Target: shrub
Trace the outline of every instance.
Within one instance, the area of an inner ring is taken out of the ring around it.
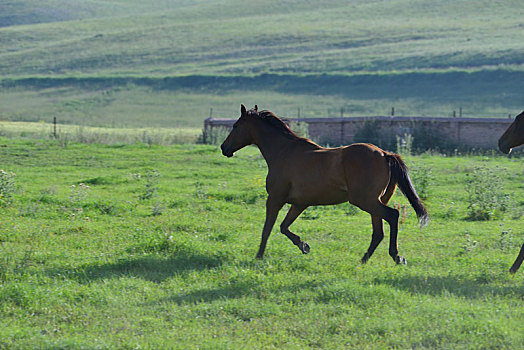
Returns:
[[[413,122],[411,128],[410,128],[413,139],[412,150],[416,153],[422,153],[428,150],[437,150],[446,153],[452,153],[459,147],[449,136],[441,132],[436,124],[429,125]]]
[[[430,167],[421,166],[417,166],[412,168],[411,172],[411,176],[416,190],[418,194],[421,199],[427,199],[429,195],[430,187],[432,180],[432,175]]]
[[[439,130],[437,125],[428,124],[424,124],[413,121],[396,130],[394,129],[381,126],[383,124],[376,120],[367,120],[355,131],[354,142],[362,142],[371,143],[387,150],[394,150],[403,155],[410,155],[414,153],[422,153],[429,150],[436,150],[446,153],[453,153],[459,146],[450,137]]]
[[[498,174],[500,170],[499,168],[493,169],[484,166],[474,168],[473,172],[466,175],[466,191],[468,195],[468,219],[473,220],[488,220],[498,218],[503,215],[508,208],[509,199],[509,195],[503,192],[502,180]]]
[[[361,142],[374,144],[386,150],[391,150],[395,149],[396,145],[396,136],[393,130],[384,130],[380,129],[380,122],[373,120],[369,120],[364,122],[362,126],[356,130],[354,138],[354,142]]]

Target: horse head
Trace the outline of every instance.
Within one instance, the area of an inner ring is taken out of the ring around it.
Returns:
[[[518,146],[524,144],[524,111],[516,117],[514,121],[500,138],[498,143],[500,151],[506,154],[509,154],[513,148]]]
[[[228,157],[232,157],[235,152],[244,147],[248,145],[253,144],[254,141],[252,129],[252,119],[258,115],[258,107],[257,105],[252,109],[248,111],[242,103],[241,108],[241,115],[237,121],[235,122],[231,131],[221,146],[222,154]]]

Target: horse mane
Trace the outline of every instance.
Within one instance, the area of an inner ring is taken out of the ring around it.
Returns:
[[[302,137],[298,135],[281,119],[272,112],[267,110],[263,110],[259,112],[254,109],[247,113],[255,115],[262,120],[267,124],[279,132],[286,137],[292,139],[304,140],[313,143],[311,140]]]

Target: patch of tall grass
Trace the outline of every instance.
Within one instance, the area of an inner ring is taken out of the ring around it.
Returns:
[[[201,130],[197,128],[116,128],[92,127],[77,125],[67,125],[61,124],[57,125],[55,130],[54,125],[50,123],[16,122],[0,122],[0,136],[8,138],[24,138],[50,140],[55,139],[65,146],[72,142],[90,144],[94,143],[103,144],[125,144],[142,143],[150,145],[157,144],[164,145],[196,143],[200,135]]]

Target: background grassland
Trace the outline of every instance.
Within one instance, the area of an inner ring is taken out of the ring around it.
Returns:
[[[272,1],[261,3],[256,1],[218,0],[201,2],[157,0],[146,4],[138,1],[22,1],[0,3],[0,74],[2,78],[0,90],[0,119],[34,121],[58,116],[62,122],[91,126],[158,127],[200,126],[213,107],[214,116],[237,116],[239,103],[260,105],[284,117],[303,116],[315,117],[337,115],[343,107],[345,115],[387,115],[394,106],[398,115],[448,116],[462,107],[464,116],[505,116],[519,113],[524,103],[522,83],[524,51],[521,41],[524,6],[521,1],[417,1],[411,0],[377,1]]]
[[[71,143],[64,147],[56,141],[0,139],[1,169],[15,173],[16,188],[11,204],[0,208],[0,347],[13,348],[352,348],[478,348],[515,349],[523,347],[524,274],[509,275],[507,271],[524,239],[522,224],[523,162],[502,157],[443,157],[427,155],[406,158],[419,190],[423,179],[429,180],[426,203],[432,219],[427,229],[419,230],[413,210],[407,208],[400,227],[399,249],[408,260],[408,266],[395,266],[388,255],[386,239],[366,266],[358,263],[369,243],[371,231],[370,216],[348,205],[309,208],[291,228],[311,245],[311,254],[303,255],[275,228],[263,262],[254,259],[264,218],[264,178],[267,168],[257,149],[246,148],[227,160],[215,146],[193,145],[163,146],[141,144],[108,146]],[[480,222],[468,220],[466,181],[476,167],[483,167],[499,174],[510,204],[498,220]],[[397,193],[391,203],[402,208],[408,202]]]

